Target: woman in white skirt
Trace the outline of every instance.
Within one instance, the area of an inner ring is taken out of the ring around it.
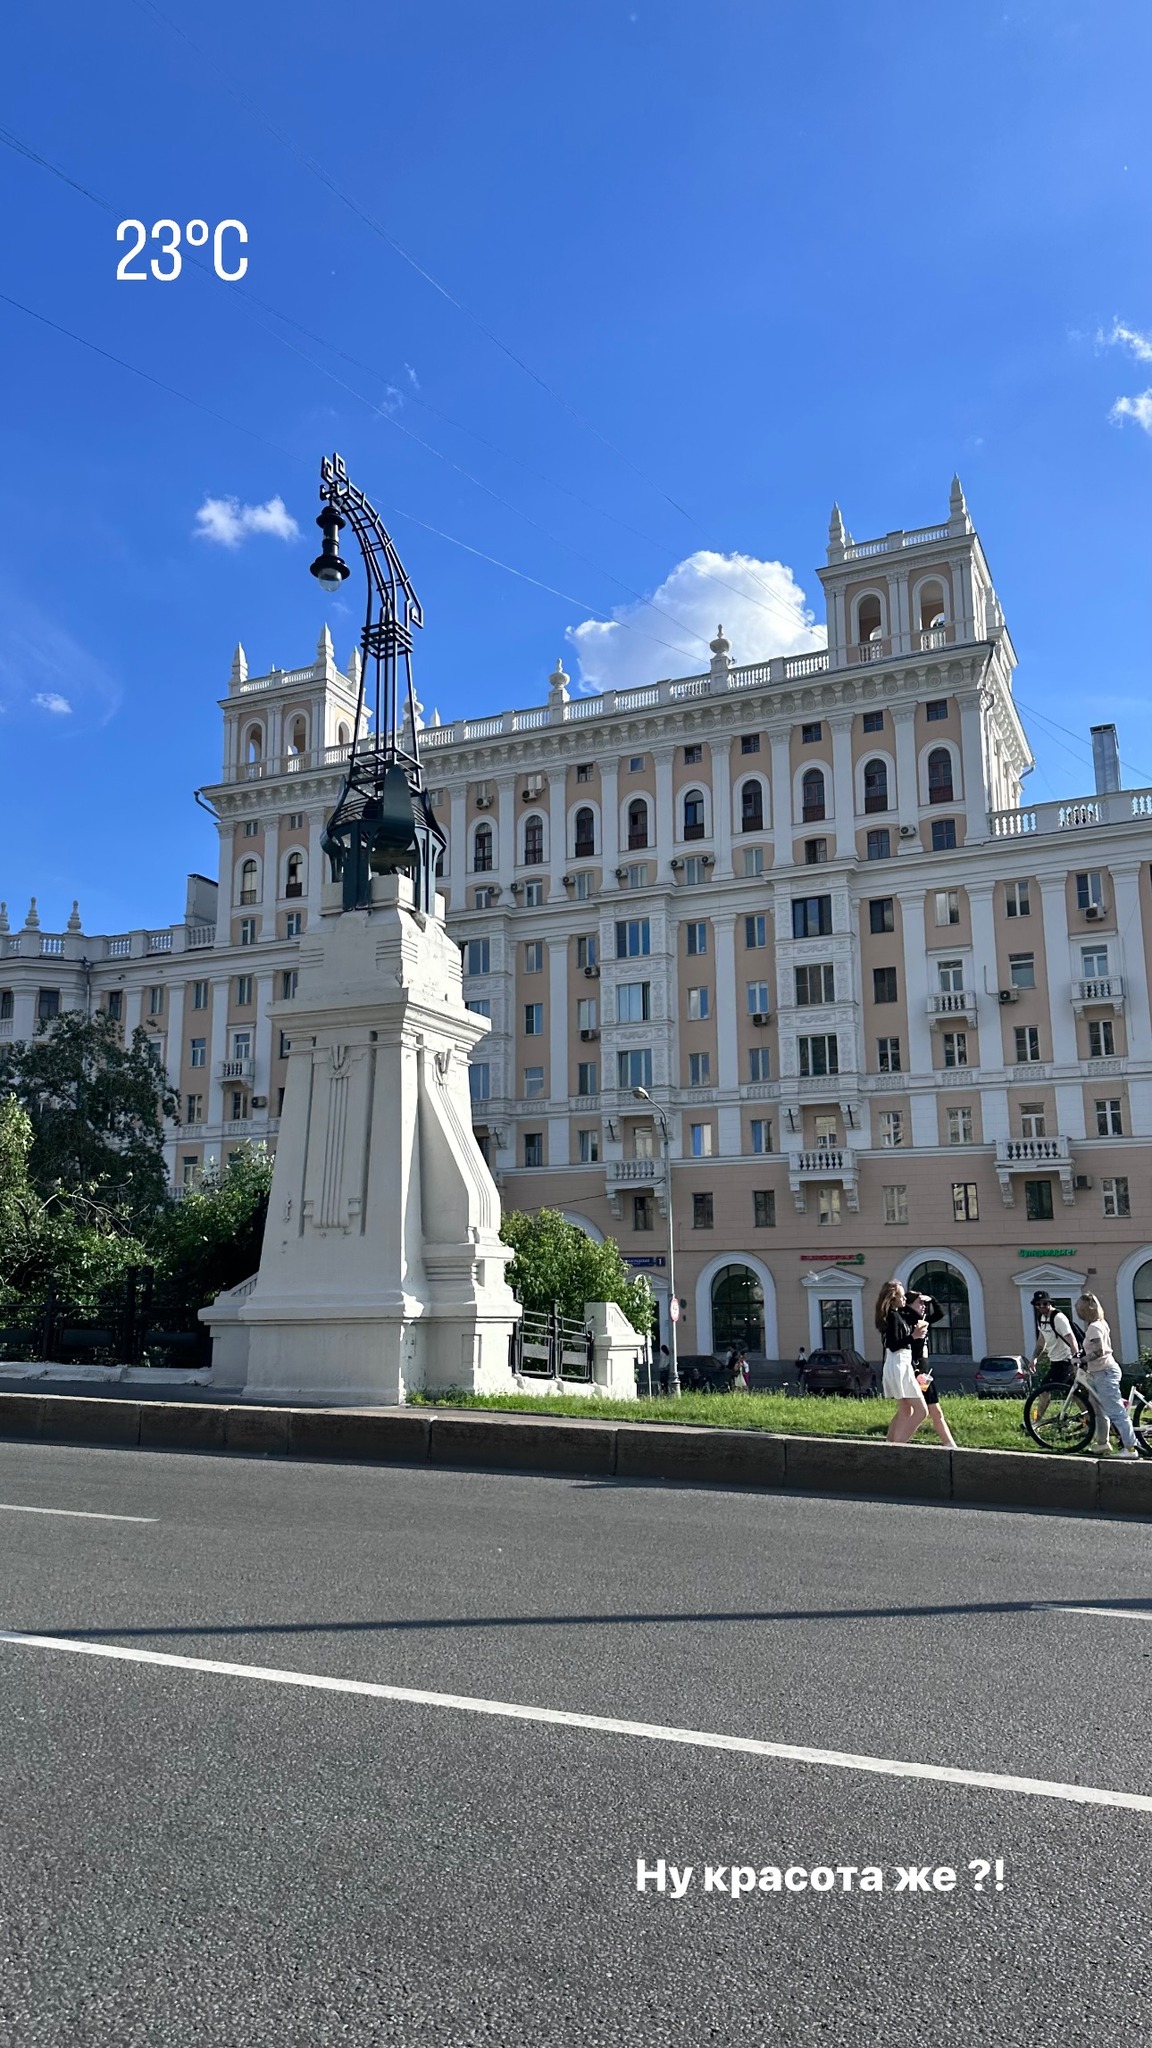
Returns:
[[[881,1290],[876,1304],[875,1321],[884,1343],[884,1356],[882,1390],[885,1397],[898,1401],[897,1409],[887,1432],[887,1440],[892,1443],[906,1443],[928,1418],[928,1407],[916,1378],[911,1348],[913,1339],[927,1337],[927,1324],[907,1311],[905,1289],[899,1281],[889,1281]]]

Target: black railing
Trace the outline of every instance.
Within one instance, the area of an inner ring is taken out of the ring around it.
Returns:
[[[589,1382],[593,1379],[594,1344],[591,1326],[561,1315],[555,1306],[548,1312],[526,1311],[513,1330],[510,1340],[510,1369],[515,1376]]]

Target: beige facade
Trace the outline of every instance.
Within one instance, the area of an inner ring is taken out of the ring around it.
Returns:
[[[575,699],[558,667],[543,705],[423,729],[424,766],[449,843],[442,886],[464,958],[466,998],[493,1026],[472,1060],[475,1131],[510,1206],[554,1205],[647,1271],[666,1317],[667,1202],[659,1130],[633,1088],[645,1086],[669,1116],[682,1349],[709,1353],[735,1331],[774,1359],[840,1334],[872,1352],[871,1304],[882,1280],[932,1269],[930,1285],[954,1298],[942,1339],[960,1356],[1031,1347],[1030,1295],[1039,1281],[1066,1297],[1088,1278],[1110,1306],[1126,1358],[1152,1340],[1152,885],[1149,866],[1152,791],[1115,791],[1029,806],[1022,792],[1032,757],[1011,695],[1015,654],[963,496],[954,484],[946,522],[855,544],[835,513],[824,567],[828,648],[741,667],[719,633],[707,674]],[[166,930],[100,938],[26,928],[0,935],[0,1035],[28,1035],[45,1007],[112,1003],[127,1029],[145,1023],[180,1090],[184,1121],[169,1151],[177,1187],[245,1137],[275,1141],[286,1064],[269,1005],[291,996],[297,936],[319,904],[322,830],[355,727],[358,662],[340,672],[326,631],[311,667],[252,678],[238,649],[226,698],[224,772],[208,793],[220,823],[220,888],[192,877],[185,921]]]

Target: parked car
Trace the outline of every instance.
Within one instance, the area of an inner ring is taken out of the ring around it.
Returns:
[[[1030,1370],[1022,1356],[1006,1354],[982,1357],[975,1374],[975,1391],[980,1398],[998,1398],[1009,1397],[1022,1399],[1028,1390],[1032,1376]]]
[[[813,1351],[798,1372],[802,1391],[813,1394],[822,1393],[850,1394],[858,1397],[875,1394],[878,1386],[878,1370],[854,1349]]]

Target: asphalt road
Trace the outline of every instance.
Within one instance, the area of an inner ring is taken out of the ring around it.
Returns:
[[[0,2039],[18,2048],[417,2043],[439,2048],[691,2043],[1137,2044],[1152,2036],[1147,1909],[1152,1813],[694,1746],[0,1641]],[[1121,1791],[1152,1792],[1143,1758],[1152,1662],[1151,1525],[561,1479],[0,1445],[0,1629],[170,1654]],[[881,1868],[883,1893],[707,1893],[705,1866]],[[636,1890],[637,1858],[694,1870],[683,1898]],[[955,1869],[952,1893],[896,1891],[898,1866]],[[1034,1609],[1035,1602],[1127,1604],[1149,1621]],[[977,1891],[970,1861],[1000,1859],[1005,1888]]]

